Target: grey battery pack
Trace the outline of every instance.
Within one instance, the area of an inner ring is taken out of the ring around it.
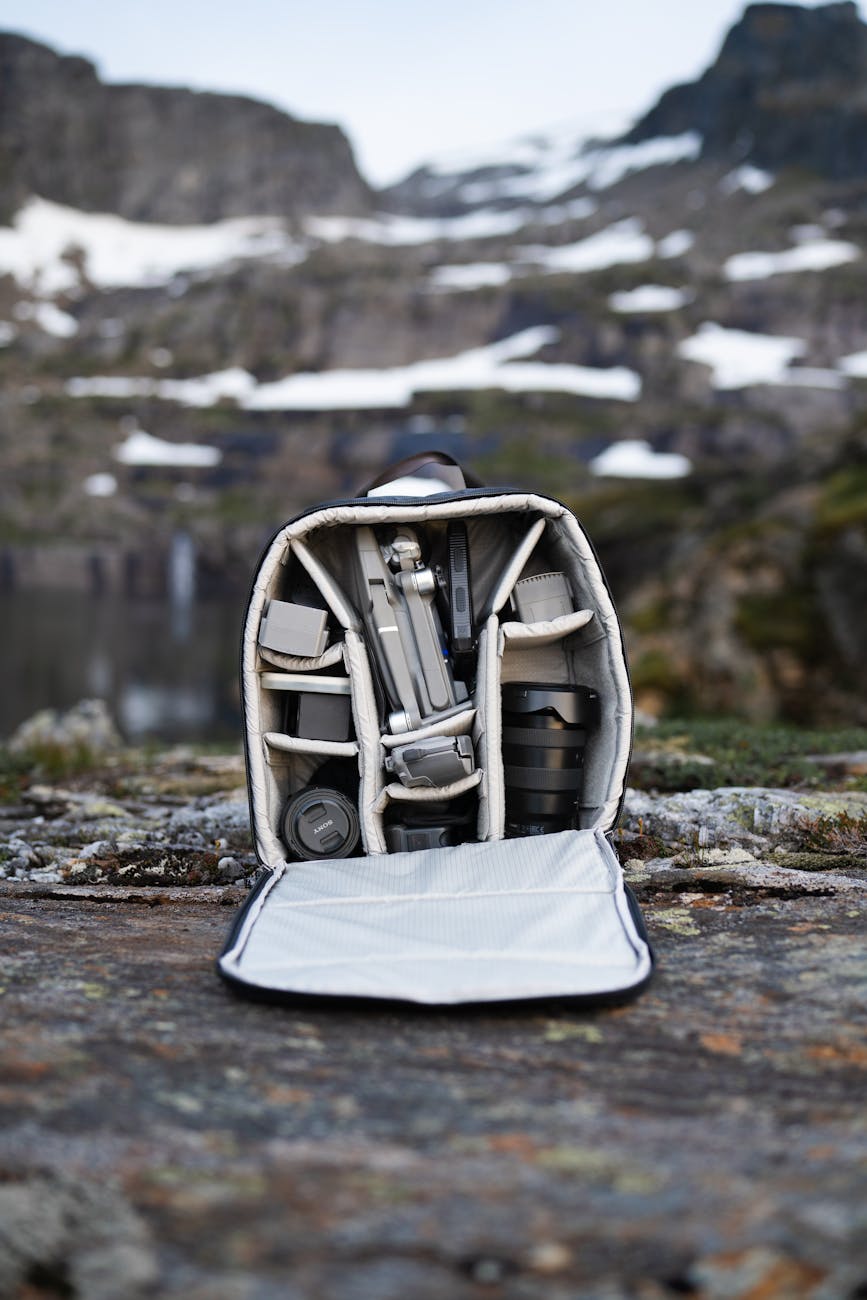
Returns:
[[[261,647],[289,655],[312,658],[322,654],[328,642],[327,610],[272,599],[268,602],[260,624],[258,642]]]

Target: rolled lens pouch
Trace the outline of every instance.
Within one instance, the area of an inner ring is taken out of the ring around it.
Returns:
[[[503,685],[503,751],[507,820],[510,828],[523,834],[553,832],[567,828],[572,824],[581,791],[581,773],[584,749],[589,732],[599,723],[599,702],[597,694],[589,688],[557,684],[514,682]]]
[[[330,787],[309,786],[288,799],[281,814],[280,824],[281,836],[288,849],[300,860],[331,859],[352,856],[360,844],[360,826],[358,810],[351,798],[341,791]]]

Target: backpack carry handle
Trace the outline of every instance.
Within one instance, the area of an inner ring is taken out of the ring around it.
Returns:
[[[434,449],[413,454],[391,465],[363,487],[357,495],[361,497],[369,495],[373,490],[399,478],[416,475],[426,477],[421,471],[432,468],[438,471],[428,477],[440,479],[449,489],[459,491],[469,487],[473,488],[485,486],[476,476],[465,471],[455,459],[444,452]]]

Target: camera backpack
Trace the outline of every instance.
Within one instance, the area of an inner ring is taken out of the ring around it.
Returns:
[[[308,509],[279,530],[260,557],[245,618],[240,652],[246,766],[253,840],[263,870],[230,931],[217,964],[220,975],[245,992],[294,998],[315,995],[401,1000],[434,1005],[561,997],[596,1003],[632,996],[650,979],[653,961],[639,908],[625,883],[610,839],[620,815],[632,742],[632,699],[620,624],[594,549],[573,513],[561,502],[536,492],[479,486],[445,454],[431,451],[393,466],[361,495]]]

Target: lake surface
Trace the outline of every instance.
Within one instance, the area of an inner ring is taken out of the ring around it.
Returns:
[[[224,600],[196,601],[191,588],[180,585],[173,601],[94,597],[75,593],[37,591],[0,593],[0,737],[6,737],[25,719],[42,707],[67,708],[83,698],[105,698],[127,741],[240,741],[240,700],[238,684],[239,642],[246,595],[240,593]]]

